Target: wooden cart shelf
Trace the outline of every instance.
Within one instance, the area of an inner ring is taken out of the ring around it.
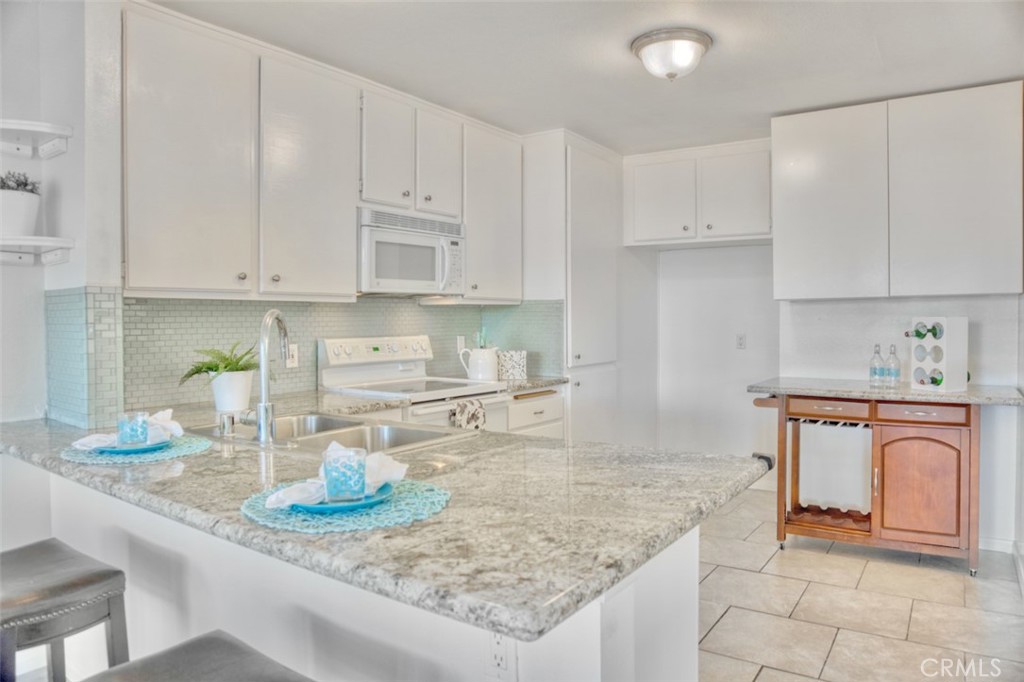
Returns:
[[[871,530],[871,513],[865,514],[854,511],[842,511],[838,509],[823,509],[817,506],[811,505],[809,506],[798,506],[788,511],[786,527],[795,526],[861,534],[869,534]]]

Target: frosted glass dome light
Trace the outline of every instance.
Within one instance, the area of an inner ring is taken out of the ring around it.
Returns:
[[[669,28],[649,32],[638,37],[631,43],[631,50],[643,63],[647,71],[657,77],[669,80],[688,75],[697,67],[702,57],[711,46],[713,41],[709,35],[699,30],[686,28]]]

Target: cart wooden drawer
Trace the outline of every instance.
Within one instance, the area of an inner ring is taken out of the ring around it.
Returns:
[[[508,412],[508,429],[513,430],[555,420],[563,419],[564,407],[564,400],[561,394],[551,396],[512,401],[509,405]]]
[[[966,425],[969,420],[969,406],[960,405],[915,404],[910,403],[877,403],[877,420],[882,421],[913,423]]]
[[[870,416],[870,404],[866,402],[847,401],[827,399],[799,398],[790,398],[788,408],[788,414],[793,416],[812,417],[837,420],[867,420]]]

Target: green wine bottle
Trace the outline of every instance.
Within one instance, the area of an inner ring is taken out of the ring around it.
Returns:
[[[915,326],[913,330],[905,331],[904,334],[907,337],[914,337],[918,339],[925,339],[930,334],[936,339],[942,338],[943,332],[943,327],[939,323],[929,327],[923,323],[919,322]]]

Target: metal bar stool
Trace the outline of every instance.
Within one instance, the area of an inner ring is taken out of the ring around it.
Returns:
[[[112,666],[129,661],[124,605],[125,575],[122,571],[76,551],[58,540],[53,538],[0,553],[0,682],[15,682],[15,651],[46,644],[48,648],[47,664],[49,677],[53,682],[65,682],[64,638],[100,623],[106,622],[108,664]]]
[[[305,677],[267,657],[225,632],[216,630],[152,655],[117,666],[89,678],[84,682],[166,682],[170,681],[235,682],[314,682],[309,678]]]

